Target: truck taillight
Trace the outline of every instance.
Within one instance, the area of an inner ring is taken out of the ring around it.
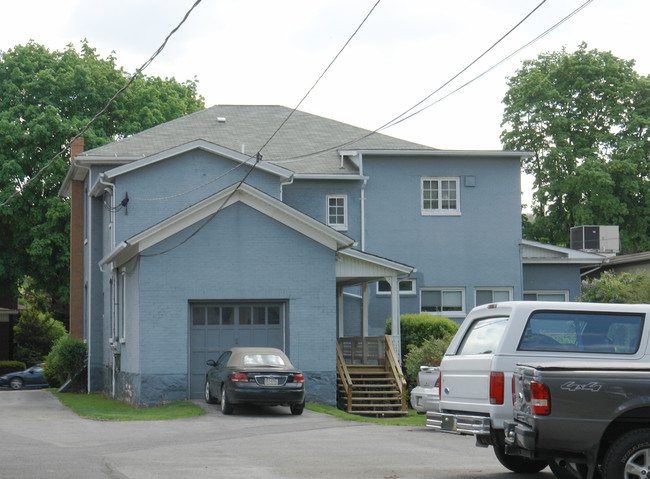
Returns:
[[[533,413],[539,415],[550,415],[550,390],[546,384],[534,381],[531,381],[530,385],[531,391],[531,404]]]
[[[513,374],[511,381],[511,389],[512,403],[514,407],[515,401],[515,375]]]
[[[504,404],[505,388],[505,381],[503,372],[491,372],[490,377],[490,404],[500,405]]]
[[[442,371],[440,371],[439,374],[438,382],[439,396],[439,400],[442,400]]]

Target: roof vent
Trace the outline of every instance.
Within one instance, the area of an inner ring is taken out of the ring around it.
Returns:
[[[226,122],[226,118],[224,117],[217,117],[217,122],[220,123],[224,123]]]

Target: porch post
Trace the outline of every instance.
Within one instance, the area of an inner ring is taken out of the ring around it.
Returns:
[[[399,286],[399,282],[397,276],[392,276],[387,279],[391,288],[391,342],[401,364],[401,345],[400,322],[400,309]]]
[[[338,309],[337,313],[338,325],[338,338],[344,337],[344,317],[343,312],[344,308],[343,293],[343,288],[339,286],[337,289],[337,299]]]
[[[362,346],[363,364],[367,364],[367,347],[368,327],[368,304],[369,300],[368,295],[368,283],[364,282],[362,286]]]

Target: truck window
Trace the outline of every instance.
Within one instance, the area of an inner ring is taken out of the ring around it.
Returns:
[[[644,319],[644,314],[620,314],[589,312],[561,311],[536,311],[530,317],[520,343],[518,349],[530,351],[560,351],[594,353],[633,354],[637,352],[640,342]]]
[[[476,320],[468,329],[456,354],[461,355],[490,354],[495,351],[503,335],[509,317],[492,317]]]

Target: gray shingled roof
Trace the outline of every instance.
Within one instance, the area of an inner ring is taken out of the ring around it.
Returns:
[[[77,158],[112,157],[119,159],[130,159],[146,157],[195,140],[200,139],[240,152],[243,148],[246,154],[254,155],[274,133],[291,112],[290,108],[278,106],[217,105],[155,127],[124,139],[83,153]],[[342,169],[338,150],[434,150],[433,148],[380,134],[368,135],[370,131],[300,111],[296,111],[282,128],[262,151],[263,159],[298,173],[323,174],[341,174],[358,173],[350,162]]]

